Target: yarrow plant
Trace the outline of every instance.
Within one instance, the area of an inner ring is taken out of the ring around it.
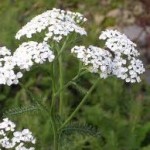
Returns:
[[[24,129],[21,131],[15,131],[16,126],[14,122],[10,121],[8,118],[4,118],[3,120],[4,121],[0,123],[0,149],[3,148],[7,149],[24,150],[33,150],[36,148],[32,147],[27,146],[26,148],[27,143],[28,144],[33,144],[31,145],[35,144],[36,140],[33,136],[31,131],[28,129]]]
[[[53,69],[51,79],[52,77],[52,88],[51,105],[50,109],[47,109],[50,116],[51,123],[53,131],[54,139],[54,145],[53,149],[58,150],[59,145],[58,143],[59,133],[68,123],[72,119],[76,113],[81,107],[95,87],[100,79],[101,78],[106,78],[113,75],[127,82],[135,83],[141,81],[140,75],[144,73],[145,70],[142,61],[138,58],[140,54],[136,48],[136,44],[129,40],[126,35],[122,34],[118,31],[114,30],[108,30],[104,31],[100,34],[99,39],[104,41],[104,47],[100,47],[92,45],[87,46],[75,46],[71,49],[71,53],[80,60],[83,64],[83,68],[80,68],[81,72],[79,71],[72,81],[76,81],[76,79],[80,77],[80,74],[86,73],[85,69],[93,73],[99,74],[95,83],[91,87],[85,95],[79,104],[66,120],[58,127],[55,121],[55,114],[58,110],[60,116],[64,115],[63,114],[63,105],[64,99],[63,90],[73,82],[69,82],[66,84],[64,84],[63,68],[63,55],[65,52],[64,50],[69,47],[70,34],[79,34],[80,36],[87,35],[87,33],[81,25],[87,20],[82,14],[69,11],[62,10],[54,8],[43,13],[35,17],[18,31],[15,38],[19,40],[22,36],[26,36],[28,40],[35,37],[33,35],[40,33],[45,34],[41,42],[32,40],[27,42],[23,42],[15,51],[13,54],[5,47],[0,48],[0,84],[5,84],[9,85],[19,83],[18,79],[22,77],[24,71],[30,71],[33,65],[45,63],[47,61],[52,63]],[[20,132],[18,131],[13,133],[13,137],[10,141],[7,137],[5,131],[14,131],[15,126],[12,122],[7,119],[4,119],[4,123],[0,124],[2,139],[0,143],[4,146],[8,148],[15,147],[17,143],[16,150],[24,150],[28,149],[24,147],[24,142],[30,142],[34,144],[35,140],[30,132],[27,128]],[[55,79],[59,73],[59,79],[57,80]],[[56,100],[56,96],[58,96],[59,102]],[[30,150],[35,149],[31,147]]]

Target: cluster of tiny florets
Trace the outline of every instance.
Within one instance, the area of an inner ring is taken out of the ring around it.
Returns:
[[[105,46],[112,54],[113,52],[112,67],[112,74],[117,76],[117,77],[122,79],[126,81],[126,82],[130,82],[132,83],[141,81],[140,76],[145,70],[143,65],[142,61],[138,59],[139,54],[140,55],[137,49],[136,48],[136,44],[131,41],[131,40],[127,38],[127,36],[115,30],[105,30],[107,31],[103,31],[98,39],[105,40]]]
[[[13,56],[17,65],[20,69],[24,69],[28,71],[34,64],[41,64],[45,62],[47,59],[50,63],[51,62],[53,61],[55,57],[52,51],[51,50],[50,46],[46,43],[45,42],[41,43],[33,42],[35,41],[31,41],[29,42],[25,42],[20,45],[16,50],[17,51],[15,51]]]
[[[129,39],[127,37],[125,34],[121,34],[119,31],[115,30],[105,30],[107,31],[102,31],[101,36],[100,34],[99,39],[104,40],[106,40],[105,45],[108,48],[116,55],[124,54],[124,55],[137,57],[138,56],[140,55],[138,51],[135,47],[136,47],[136,44],[134,43]]]
[[[142,61],[138,59],[139,53],[135,47],[137,46],[131,41],[123,34],[115,30],[105,30],[107,31],[103,31],[99,38],[103,40],[105,40],[105,48],[103,49],[93,46],[89,46],[87,49],[83,46],[77,46],[73,47],[71,51],[76,54],[79,59],[89,68],[91,72],[94,72],[99,73],[102,78],[105,78],[110,75],[114,75],[121,79],[132,83],[141,81],[140,76],[145,70]]]
[[[0,148],[10,149],[21,150],[33,150],[36,148],[32,147],[28,147],[25,145],[31,144],[35,144],[36,140],[33,136],[31,131],[28,129],[24,129],[21,131],[15,131],[16,126],[15,123],[14,123],[7,118],[3,119],[3,122],[0,123]]]
[[[0,50],[0,84],[5,84],[10,86],[10,85],[14,84],[18,84],[19,80],[23,75],[21,71],[15,71],[18,70],[24,70],[29,71],[31,67],[35,64],[41,64],[47,61],[51,62],[53,61],[55,57],[49,45],[45,42],[39,43],[32,41],[28,42],[25,42],[20,45],[12,55],[10,51],[5,47],[1,47]]]
[[[86,35],[86,31],[81,26],[80,28],[79,23],[86,21],[86,17],[85,19],[82,14],[78,13],[75,13],[70,11],[66,11],[53,8],[55,9],[49,10],[35,17],[29,22],[20,30],[18,32],[16,35],[16,39],[20,39],[21,37],[25,35],[27,38],[31,38],[33,34],[38,33],[44,30],[45,30],[45,36],[44,40],[47,41],[49,40],[47,39],[52,39],[58,42],[65,36],[72,32],[75,32],[81,35]]]
[[[87,49],[85,46],[76,46],[71,49],[71,52],[76,54],[78,56],[76,57],[80,59],[80,61],[81,61],[87,66],[90,71],[91,72],[96,73],[100,72],[100,76],[103,78],[106,78],[111,71],[110,65],[111,63],[111,57],[112,57],[111,53],[105,50],[95,46],[90,45]]]
[[[16,64],[15,61],[14,57],[12,56],[10,50],[5,47],[0,47],[0,84],[5,84],[9,85],[16,84],[18,83],[18,79],[22,77],[22,73],[20,72],[15,71]]]

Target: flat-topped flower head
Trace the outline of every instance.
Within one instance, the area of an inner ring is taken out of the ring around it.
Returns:
[[[5,84],[9,85],[16,84],[18,83],[18,79],[22,77],[23,76],[21,72],[19,72],[15,71],[16,64],[14,58],[11,54],[10,50],[5,47],[0,47],[0,84]]]
[[[102,32],[99,37],[99,39],[107,41],[105,43],[105,47],[106,47],[116,55],[120,55],[123,54],[129,56],[134,56],[134,57],[139,55],[139,53],[137,49],[136,48],[136,44],[134,43],[129,39],[128,39],[126,35],[119,32],[120,31],[112,30],[105,30],[107,31],[102,31]]]
[[[23,26],[21,30],[20,29],[16,35],[16,39],[20,39],[21,37],[25,35],[27,38],[31,38],[33,34],[38,33],[39,33],[44,30],[46,31],[44,39],[46,42],[48,39],[52,39],[58,42],[65,36],[73,32],[75,32],[81,35],[86,35],[86,33],[85,29],[79,26],[79,24],[86,21],[86,19],[82,14],[69,11],[66,11],[53,8],[55,9],[49,10],[35,17],[29,22],[24,26]]]
[[[114,30],[107,30],[102,32],[99,38],[99,39],[104,40],[105,40],[105,46],[109,52],[110,51],[113,55],[112,64],[112,74],[126,81],[127,82],[132,82],[132,83],[141,81],[140,76],[140,75],[144,73],[145,71],[142,61],[138,59],[139,54],[140,55],[137,49],[136,48],[136,44],[131,41],[131,40],[127,38],[127,36],[123,34],[118,31]]]
[[[91,72],[95,73],[99,73],[101,77],[102,78],[106,78],[111,72],[111,67],[110,69],[112,55],[111,54],[110,52],[95,46],[90,45],[87,49],[85,46],[76,46],[71,49],[71,52],[76,54],[77,58],[84,63],[85,67],[86,65],[90,71]]]
[[[46,61],[52,62],[53,61],[55,57],[52,51],[51,50],[50,46],[45,42],[39,43],[32,41],[28,42],[25,42],[20,45],[16,50],[14,53],[13,57],[14,57],[16,64],[20,69],[24,69],[28,71],[34,64],[41,64],[45,62]]]
[[[85,46],[77,46],[73,47],[71,51],[76,54],[77,58],[79,58],[81,62],[82,61],[84,65],[88,67],[88,69],[92,72],[99,73],[101,77],[101,78],[105,78],[111,75],[113,75],[127,82],[135,83],[136,82],[140,82],[141,80],[139,76],[145,72],[145,69],[141,60],[138,59],[139,53],[135,48],[136,45],[131,41],[123,34],[115,30],[106,30],[107,31],[103,31],[99,38],[105,40],[105,46],[103,49],[98,47],[92,46],[87,47],[89,48],[85,48]]]
[[[136,83],[134,82],[139,82],[141,81],[140,76],[140,75],[144,73],[145,71],[142,61],[134,57],[133,57],[129,60],[128,58],[124,58],[119,56],[115,56],[112,60],[111,67],[112,67],[111,71],[112,69],[112,75],[114,75],[119,78],[126,81],[127,82]]]
[[[13,149],[11,148],[18,150],[33,150],[36,148],[27,146],[28,144],[32,145],[35,144],[36,140],[33,136],[31,131],[28,129],[24,129],[21,131],[15,131],[16,126],[14,122],[10,121],[8,118],[4,118],[3,120],[4,121],[0,123],[0,149],[2,148],[9,149]]]

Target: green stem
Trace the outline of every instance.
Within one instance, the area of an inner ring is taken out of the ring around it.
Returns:
[[[64,85],[63,71],[63,67],[62,54],[63,50],[66,48],[66,44],[67,44],[68,39],[67,37],[61,49],[59,51],[57,48],[58,53],[58,57],[59,67],[59,83],[60,89],[62,89]],[[63,111],[63,101],[64,95],[62,91],[59,93],[59,113],[60,117]]]
[[[52,77],[52,97],[50,111],[50,120],[53,132],[53,142],[54,150],[58,150],[59,148],[58,141],[57,128],[53,114],[54,110],[55,111],[54,107],[55,109],[55,101],[56,103],[55,99],[56,101],[55,96],[55,91],[56,89],[55,84],[56,86],[55,82],[56,84],[55,75],[56,75],[55,72],[56,67],[55,62],[53,62]],[[59,64],[59,84],[60,88],[62,88],[64,83],[62,82],[64,82],[63,79],[63,71],[62,56],[61,54],[65,48],[66,47],[67,39],[66,40],[63,45],[61,49],[59,50],[58,46],[57,49],[58,56],[57,56]],[[58,93],[60,94],[60,99],[59,110],[61,114],[62,112],[62,106],[63,98],[63,94],[62,92]]]
[[[100,79],[96,80],[96,81],[91,87],[88,91],[87,93],[83,98],[79,104],[76,108],[72,113],[66,120],[59,129],[59,130],[63,128],[68,122],[69,124],[69,122],[75,115],[82,106],[88,97],[96,86],[98,84],[99,80]]]
[[[63,86],[63,88],[58,90],[54,95],[54,97],[55,97],[66,88],[70,85],[81,76],[87,72],[87,69],[86,71],[80,72],[67,83]]]
[[[56,87],[55,86],[56,81],[55,83],[56,79],[55,81],[55,62],[53,62],[52,67],[53,67],[52,72],[52,97],[50,111],[50,120],[52,128],[53,134],[53,148],[54,150],[58,150],[59,148],[58,142],[57,127],[55,122],[54,115],[53,116],[55,109],[55,97],[54,96]]]
[[[59,61],[59,83],[60,89],[62,89],[64,84],[63,75],[63,68],[62,59],[62,55],[60,55],[58,59]],[[64,95],[63,92],[60,92],[60,96],[59,107],[59,113],[61,116],[63,109],[63,99]]]
[[[55,75],[54,70],[55,72],[55,65],[53,61],[52,68],[53,66],[52,73],[52,97],[50,111],[52,116],[52,113],[55,106],[55,95],[54,97],[55,91]]]
[[[55,109],[55,99],[54,95],[55,91],[55,64],[53,61],[52,68],[53,66],[52,73],[52,97],[50,109],[50,120],[52,128],[53,134],[53,148],[54,150],[58,150],[58,140],[57,133],[57,129],[54,118],[53,113],[55,111],[54,107]]]
[[[53,149],[55,150],[58,150],[59,149],[58,142],[57,128],[56,127],[55,122],[52,116],[50,116],[50,120],[53,132],[53,137],[54,135],[53,142],[53,147],[54,145]]]

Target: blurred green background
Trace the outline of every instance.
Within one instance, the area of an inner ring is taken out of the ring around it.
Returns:
[[[99,138],[91,136],[83,135],[76,133],[67,135],[61,139],[62,145],[62,150],[150,150],[150,87],[144,78],[142,82],[138,84],[127,84],[113,77],[105,80],[101,80],[97,88],[93,92],[76,116],[73,121],[78,123],[91,125],[100,131],[100,136]],[[21,42],[14,39],[16,32],[34,16],[54,7],[64,9],[68,9],[73,11],[77,11],[84,14],[88,19],[87,23],[84,25],[89,34],[88,38],[83,38],[82,44],[89,45],[91,44],[99,46],[100,44],[98,38],[100,31],[108,27],[123,25],[117,20],[119,18],[108,15],[111,10],[122,9],[127,9],[131,1],[121,0],[62,0],[0,0],[0,46],[6,46],[13,51],[16,49]],[[19,85],[9,87],[0,85],[0,114],[2,119],[4,113],[17,123],[19,129],[27,127],[32,131],[37,139],[37,143],[36,150],[53,150],[52,145],[52,133],[49,119],[42,110],[34,111],[35,100],[39,98],[44,105],[49,105],[51,96],[51,84],[50,77],[51,69],[49,64],[45,64],[37,67],[35,66],[30,72],[26,72],[22,80],[21,78],[21,83],[37,97],[34,101],[23,88]],[[79,86],[73,85],[68,87],[65,91],[65,117],[72,112],[80,101],[83,95],[95,80],[96,76],[89,73],[81,77],[78,81]],[[66,84],[74,76],[77,70],[77,60],[71,56],[68,51],[68,54],[65,58],[64,69],[66,73],[65,78]],[[26,112],[26,106],[33,105],[31,108],[33,111],[17,115],[8,112],[14,112],[17,108],[23,107]],[[139,1],[134,1],[135,3]]]

